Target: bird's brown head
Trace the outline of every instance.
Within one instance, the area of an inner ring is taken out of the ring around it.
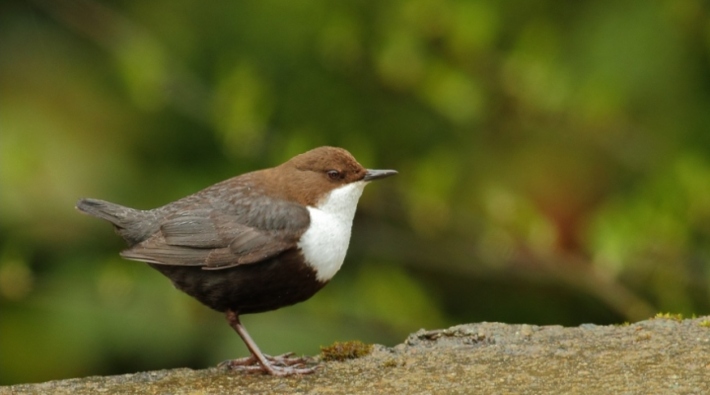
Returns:
[[[363,183],[397,174],[395,170],[367,170],[345,149],[334,147],[325,146],[316,148],[296,156],[279,166],[270,169],[272,178],[278,185],[279,190],[283,193],[283,197],[306,205],[313,206],[329,192],[341,186],[352,183],[359,182]]]

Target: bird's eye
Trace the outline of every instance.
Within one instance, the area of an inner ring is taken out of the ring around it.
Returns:
[[[339,171],[335,170],[331,170],[327,171],[327,173],[328,177],[332,180],[337,180],[341,178],[341,174]]]

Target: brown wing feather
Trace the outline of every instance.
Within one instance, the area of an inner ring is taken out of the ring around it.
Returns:
[[[244,224],[244,218],[210,209],[200,209],[174,215],[163,220],[159,231],[146,240],[121,253],[123,258],[157,264],[199,266],[211,270],[229,268],[237,265],[256,263],[277,255],[296,246],[298,240],[309,224],[309,216],[307,210],[301,206],[294,205],[288,210],[284,210],[285,205],[277,205],[280,214],[293,219],[280,221],[278,229],[262,229]],[[264,215],[263,208],[258,213]],[[259,221],[249,221],[258,225]]]

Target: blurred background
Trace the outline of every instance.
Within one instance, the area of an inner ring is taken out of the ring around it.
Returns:
[[[169,281],[147,266],[118,258],[124,244],[107,223],[78,214],[73,208],[78,197],[95,197],[143,209],[160,206],[234,175],[276,164],[320,144],[346,147],[367,167],[399,169],[400,176],[369,186],[361,200],[345,265],[329,286],[304,304],[242,319],[265,353],[293,351],[312,355],[331,342],[356,339],[393,346],[417,329],[483,321],[563,325],[623,323],[645,319],[660,311],[698,315],[710,313],[710,8],[701,0],[560,1],[416,0],[333,2],[156,0],[74,1],[32,0],[0,3],[0,384],[177,367],[205,368],[248,352],[221,316],[173,289]]]

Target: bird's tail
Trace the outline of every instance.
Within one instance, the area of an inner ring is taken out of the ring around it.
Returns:
[[[77,201],[76,208],[80,211],[91,216],[105,220],[113,224],[117,233],[121,236],[131,245],[135,244],[143,240],[150,232],[146,214],[147,212],[123,206],[113,203],[96,199],[84,198]]]

